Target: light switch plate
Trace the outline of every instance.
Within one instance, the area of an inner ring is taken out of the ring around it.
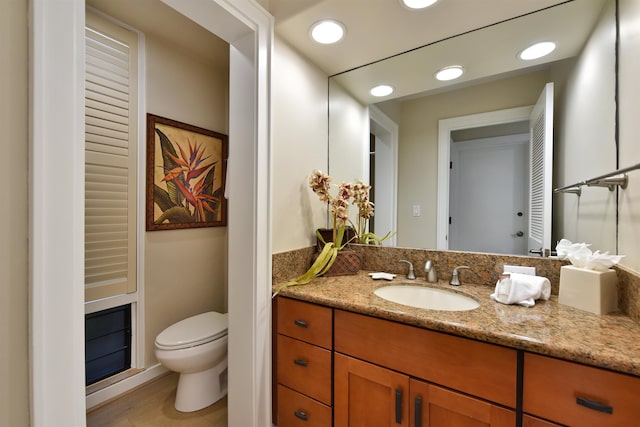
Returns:
[[[525,274],[535,276],[536,274],[536,267],[518,266],[508,265],[504,265],[504,270],[502,270],[506,273],[514,273]]]

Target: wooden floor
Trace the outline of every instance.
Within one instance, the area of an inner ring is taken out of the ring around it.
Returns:
[[[174,407],[174,402],[178,376],[176,373],[171,373],[137,389],[107,404],[87,413],[87,427],[204,427],[227,427],[227,397],[206,408],[199,411],[188,413],[178,412]]]

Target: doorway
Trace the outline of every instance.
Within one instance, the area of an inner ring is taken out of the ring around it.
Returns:
[[[30,197],[29,239],[30,243],[30,357],[31,423],[34,427],[49,425],[85,425],[84,357],[83,224],[84,199],[83,136],[84,121],[83,50],[85,0],[32,0],[30,4],[30,89],[30,163],[29,167]],[[270,394],[270,366],[271,269],[269,189],[270,183],[269,75],[273,37],[273,20],[257,3],[247,0],[201,2],[178,0],[163,1],[230,43],[230,93],[229,132],[236,142],[229,163],[229,194],[236,214],[229,222],[229,328],[235,331],[229,338],[229,371],[234,383],[229,388],[229,425],[258,426],[270,421],[270,404],[263,398]],[[60,188],[65,188],[65,209],[60,209]],[[247,172],[243,164],[256,165]]]
[[[450,200],[450,183],[451,149],[452,133],[455,137],[455,132],[475,134],[477,136],[469,139],[479,139],[483,137],[501,135],[495,132],[478,136],[477,129],[489,130],[495,127],[521,126],[520,124],[529,122],[529,117],[533,108],[532,106],[527,106],[476,114],[448,119],[439,120],[438,163],[438,190],[437,213],[437,250],[450,250],[449,234]],[[511,134],[524,133],[520,130],[514,130]],[[510,233],[516,233],[520,230],[515,230]],[[503,131],[502,135],[510,134]]]
[[[527,251],[528,187],[528,161],[529,139],[528,133],[521,133],[466,139],[488,129],[482,128],[474,128],[459,132],[452,132],[451,148],[449,214],[449,249],[454,250],[525,255]],[[491,128],[490,133],[511,132],[505,125]],[[511,124],[523,131],[528,130],[528,121]]]
[[[372,191],[375,198],[375,206],[374,227],[370,230],[381,237],[389,232],[393,233],[390,238],[384,241],[382,245],[396,246],[397,214],[397,177],[398,125],[379,109],[371,104],[369,108],[371,142],[370,147],[376,148],[368,153],[370,180],[372,184]]]

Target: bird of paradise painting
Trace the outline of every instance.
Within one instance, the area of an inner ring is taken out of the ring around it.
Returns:
[[[147,208],[146,213],[147,231],[155,230],[221,226],[226,225],[226,201],[224,196],[228,139],[226,135],[154,115],[147,114]]]

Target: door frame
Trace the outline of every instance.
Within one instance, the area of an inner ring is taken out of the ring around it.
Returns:
[[[528,121],[533,105],[481,113],[439,120],[438,129],[438,180],[437,203],[436,250],[448,250],[449,212],[450,162],[451,146],[451,132],[458,130],[523,121]]]
[[[386,161],[386,168],[390,173],[390,179],[385,183],[390,187],[389,190],[391,206],[389,222],[391,226],[390,231],[397,230],[397,185],[398,179],[397,175],[398,153],[398,147],[399,129],[398,125],[381,110],[374,105],[369,105],[369,112],[370,121],[375,122],[376,126],[383,130],[388,136],[388,144],[390,148],[391,156]],[[396,232],[391,237],[384,242],[384,245],[392,246],[396,246]],[[369,131],[378,137],[374,128]],[[376,157],[376,162],[381,161]]]
[[[86,426],[84,372],[84,49],[85,0],[29,0],[29,41],[30,53],[29,76],[29,284],[30,424],[35,427],[57,425]],[[252,0],[162,0],[230,43],[230,91],[229,134],[235,139],[229,158],[229,208],[235,212],[228,223],[229,375],[229,425],[258,426],[270,425],[271,415],[271,322],[270,145],[270,73],[273,39],[273,17]],[[66,204],[60,206],[61,191]],[[247,170],[245,163],[256,166]]]

